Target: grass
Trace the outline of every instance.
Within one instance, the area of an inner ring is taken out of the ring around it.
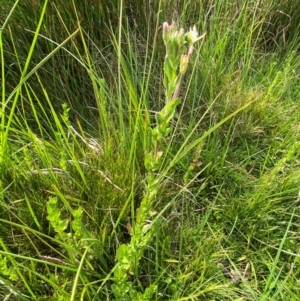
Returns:
[[[104,4],[99,1],[10,1],[1,4],[0,56],[1,60],[0,241],[0,294],[3,300],[251,300],[299,300],[299,193],[300,181],[299,146],[300,136],[299,119],[299,9],[297,1],[225,1],[155,1],[144,4],[119,0]],[[157,123],[156,115],[164,108],[166,99],[163,81],[165,49],[162,37],[162,23],[173,19],[186,30],[195,24],[200,34],[206,33],[205,38],[196,45],[179,93],[181,101],[169,123],[170,133],[158,144],[163,155],[158,167],[149,171],[145,159],[153,147],[152,133]],[[146,218],[141,221],[143,247],[129,256],[125,251],[134,239],[145,197],[152,179],[158,180]],[[119,268],[128,259],[133,268],[126,271],[123,290],[132,290],[131,299],[118,298],[115,286],[122,286],[117,277]]]

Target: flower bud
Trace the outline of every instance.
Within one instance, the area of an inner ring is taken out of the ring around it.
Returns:
[[[169,26],[168,22],[164,22],[163,25],[163,39],[165,43],[166,45],[170,37],[170,24]]]
[[[185,54],[181,56],[180,67],[180,72],[181,74],[185,74],[187,69],[188,64],[190,56],[186,54]]]

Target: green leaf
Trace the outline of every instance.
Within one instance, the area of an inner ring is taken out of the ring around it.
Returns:
[[[54,227],[55,232],[60,233],[64,232],[67,228],[69,223],[70,222],[66,219],[62,220],[59,220],[58,224]]]
[[[82,220],[83,210],[80,206],[78,209],[73,211],[72,214],[74,218],[74,219],[71,224],[72,228],[75,233],[75,236],[78,238],[84,238],[84,233],[82,227],[83,227]]]
[[[54,228],[59,225],[60,210],[58,209],[57,204],[57,198],[55,197],[50,197],[47,203],[46,202],[47,214],[48,212],[47,218],[50,222],[51,226]]]
[[[57,198],[55,197],[50,197],[47,203],[46,202],[47,214],[48,212],[47,218],[50,222],[51,225],[57,233],[61,233],[67,229],[69,221],[67,219],[63,220],[60,219],[60,210],[57,205]]]
[[[157,285],[153,284],[152,284],[147,288],[146,288],[144,293],[143,295],[143,299],[141,300],[148,301],[152,300],[152,297],[154,293],[155,293],[157,289]]]
[[[7,260],[5,256],[4,259],[0,253],[0,270],[2,275],[4,276],[8,276],[10,273],[10,271],[8,267],[7,266]]]
[[[124,266],[127,269],[129,269],[130,265],[130,253],[129,246],[124,244],[121,244],[117,251],[117,258],[120,264]]]

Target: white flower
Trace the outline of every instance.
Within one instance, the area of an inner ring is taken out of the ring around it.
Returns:
[[[193,28],[190,28],[189,32],[186,33],[186,39],[188,43],[189,46],[191,46],[196,42],[201,39],[206,35],[204,34],[199,37],[198,30],[197,32],[196,26],[193,26]]]

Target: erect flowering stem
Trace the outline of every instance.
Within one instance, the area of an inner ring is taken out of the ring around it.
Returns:
[[[163,140],[167,137],[171,130],[170,123],[174,116],[176,111],[176,107],[181,103],[178,97],[183,77],[186,72],[190,58],[193,52],[193,44],[204,36],[199,37],[195,27],[186,33],[182,28],[178,30],[175,23],[170,24],[163,22],[163,38],[166,48],[166,54],[164,62],[164,78],[163,82],[165,89],[166,99],[164,108],[156,114],[156,125],[153,129],[149,129],[151,136],[150,148],[145,157],[145,165],[147,172],[145,190],[140,206],[137,210],[135,224],[130,228],[131,240],[128,245],[122,244],[117,251],[117,258],[118,262],[114,274],[114,284],[112,288],[116,301],[131,300],[150,300],[153,293],[156,289],[156,285],[152,284],[142,293],[137,291],[130,279],[131,275],[135,275],[139,261],[143,255],[144,250],[152,238],[154,221],[152,216],[156,214],[152,209],[154,200],[158,192],[160,178],[156,173],[161,168],[162,156],[164,151],[160,148]]]

